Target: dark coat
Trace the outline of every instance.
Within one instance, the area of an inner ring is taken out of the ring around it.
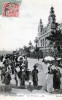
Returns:
[[[38,85],[38,70],[36,69],[35,68],[32,72],[33,81],[33,85],[36,86]]]
[[[54,69],[53,72],[53,85],[54,89],[60,89],[60,77],[58,77],[57,72],[58,74],[58,70]]]

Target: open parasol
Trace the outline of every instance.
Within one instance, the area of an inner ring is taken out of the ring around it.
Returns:
[[[47,56],[44,58],[44,62],[49,62],[47,63],[55,61],[55,58],[51,56]]]
[[[41,64],[37,63],[36,62],[34,66],[36,66],[39,71],[43,71],[43,68]]]

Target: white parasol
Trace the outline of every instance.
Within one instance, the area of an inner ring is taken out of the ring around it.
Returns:
[[[33,66],[36,66],[39,71],[43,71],[43,68],[41,64],[37,63]]]
[[[54,57],[50,56],[47,56],[43,59],[47,61],[49,60],[50,61],[55,60]]]
[[[54,61],[55,59],[55,58],[51,56],[47,56],[43,59],[46,61]]]

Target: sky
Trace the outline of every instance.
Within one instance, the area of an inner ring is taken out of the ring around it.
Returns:
[[[28,46],[29,41],[31,40],[34,46],[36,44],[34,43],[35,37],[37,37],[38,31],[39,20],[42,19],[42,20],[44,27],[45,27],[48,22],[48,18],[51,6],[55,7],[54,8],[54,9],[56,16],[56,21],[60,23],[62,22],[62,12],[61,14],[62,6],[62,0],[22,0],[21,5],[20,3],[19,13],[19,17],[3,17],[0,12],[0,50],[15,50],[21,48],[25,45]],[[1,6],[1,1],[3,0],[0,0],[0,8]]]

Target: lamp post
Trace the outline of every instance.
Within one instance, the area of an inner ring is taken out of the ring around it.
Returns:
[[[38,41],[37,37],[35,39],[36,47],[37,49],[37,45]]]

